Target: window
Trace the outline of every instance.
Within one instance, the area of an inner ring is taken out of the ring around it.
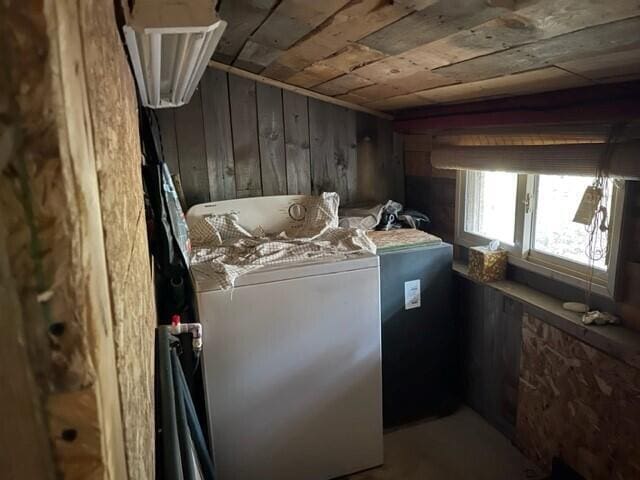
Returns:
[[[487,238],[496,239],[511,246],[514,242],[515,228],[514,222],[505,222],[504,218],[515,218],[516,202],[517,174],[502,172],[490,172],[468,171],[466,177],[466,192],[465,231]]]
[[[587,228],[581,224],[573,222],[573,218],[585,190],[593,181],[587,177],[580,177],[541,175],[538,180],[533,241],[533,250],[569,260],[584,265],[589,265],[589,257],[587,253],[589,242],[589,236]],[[593,252],[594,267],[603,271],[607,270],[606,256],[608,235],[608,230],[596,239],[597,243]],[[604,195],[607,200],[607,211],[611,211],[611,186],[609,182]]]
[[[609,227],[591,236],[587,227],[573,220],[586,188],[593,184],[593,179],[588,177],[549,175],[527,175],[503,172],[475,171],[465,171],[459,173],[458,188],[456,242],[464,246],[485,245],[495,238],[510,252],[510,262],[582,287],[587,279],[594,282],[594,291],[611,295],[615,273],[615,263],[623,197],[621,190],[623,182],[610,180],[606,183],[603,194],[607,217],[603,223]],[[589,254],[595,259],[591,264]]]

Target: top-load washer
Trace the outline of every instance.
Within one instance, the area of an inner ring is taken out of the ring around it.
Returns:
[[[221,290],[211,282],[204,265],[193,271],[199,320],[203,326],[203,368],[210,432],[219,480],[277,479],[282,480],[325,480],[379,465],[383,462],[379,261],[376,255],[360,253],[264,267],[239,277],[233,290]],[[190,210],[189,217],[206,214],[237,213],[243,226],[252,229],[259,226],[273,232],[300,221],[304,214],[299,195],[245,199],[199,205]]]

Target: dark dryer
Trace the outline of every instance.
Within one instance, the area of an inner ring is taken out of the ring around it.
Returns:
[[[453,393],[455,370],[454,324],[451,305],[452,269],[452,246],[445,243],[435,245],[380,252],[382,343],[383,399],[383,415],[385,428],[391,427],[428,417],[446,415],[455,410],[456,404]]]

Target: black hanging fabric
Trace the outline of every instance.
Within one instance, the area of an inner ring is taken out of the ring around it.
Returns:
[[[140,133],[145,161],[143,168],[143,179],[146,196],[147,211],[146,212],[149,241],[149,249],[154,261],[155,284],[157,312],[160,324],[169,324],[173,315],[179,314],[184,322],[189,322],[193,314],[188,299],[191,298],[192,287],[186,261],[181,251],[171,220],[171,204],[163,177],[164,160],[162,154],[161,137],[154,111],[140,107],[139,117]]]

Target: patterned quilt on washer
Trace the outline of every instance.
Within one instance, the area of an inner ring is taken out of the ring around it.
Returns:
[[[211,215],[202,217],[189,226],[191,243],[191,251],[190,264],[193,271],[209,277],[223,290],[233,288],[235,281],[239,276],[268,265],[293,263],[326,257],[333,257],[360,252],[376,253],[376,246],[367,236],[364,230],[353,228],[338,228],[338,217],[339,197],[337,193],[325,193],[314,198],[307,204],[307,213],[303,226],[294,232],[283,231],[277,234],[268,234],[260,229],[250,232],[242,226],[242,219],[235,214]]]

